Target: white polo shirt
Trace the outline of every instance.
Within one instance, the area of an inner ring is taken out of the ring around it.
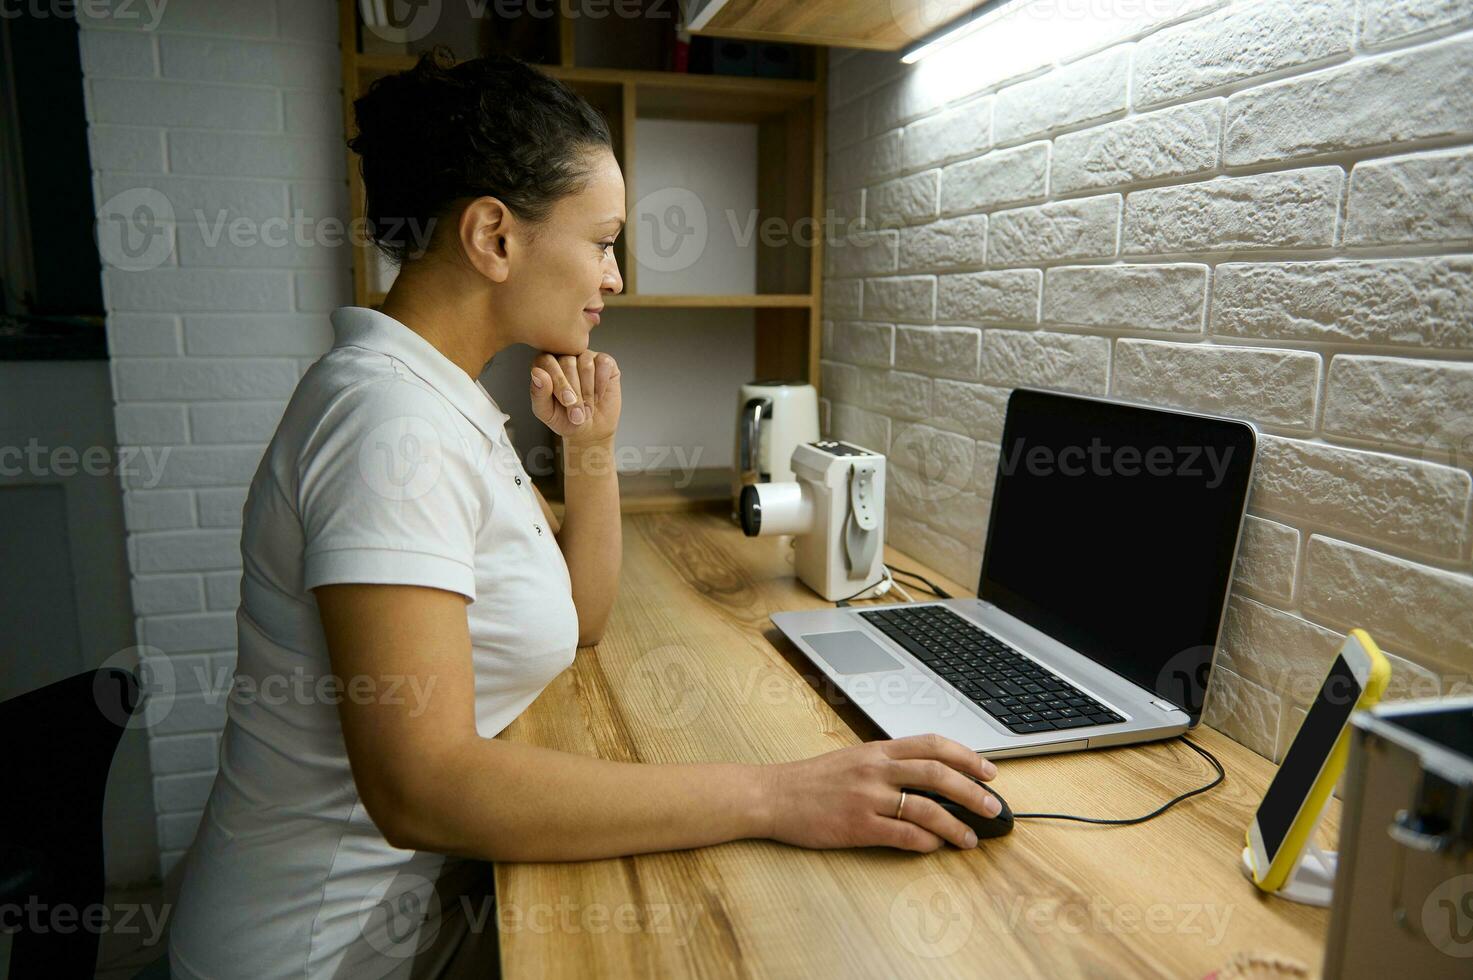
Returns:
[[[433,693],[386,681],[371,690],[334,683],[312,587],[334,583],[397,583],[441,588],[466,596],[479,734],[489,739],[504,729],[574,659],[578,627],[568,571],[528,477],[503,428],[507,418],[483,387],[406,326],[376,310],[348,307],[332,313],[336,344],[302,378],[252,481],[244,509],[237,665],[213,790],[184,867],[182,890],[170,927],[171,963],[176,977],[407,976],[439,928],[435,920],[419,925],[437,882],[465,872],[463,860],[391,847],[372,823],[353,784],[336,704],[343,697],[399,697],[413,709],[436,711]]]

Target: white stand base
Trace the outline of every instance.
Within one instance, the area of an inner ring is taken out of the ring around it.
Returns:
[[[1284,884],[1275,894],[1282,898],[1303,904],[1327,908],[1331,903],[1338,856],[1338,852],[1323,850],[1311,840],[1306,846],[1297,863]],[[1251,881],[1254,876],[1251,849],[1246,846],[1242,853],[1242,869]]]

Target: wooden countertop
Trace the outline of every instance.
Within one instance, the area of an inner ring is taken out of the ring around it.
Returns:
[[[508,976],[662,975],[667,976],[1202,977],[1244,949],[1288,955],[1318,973],[1328,913],[1261,895],[1236,868],[1245,829],[1274,768],[1260,756],[1204,726],[1191,735],[1222,760],[1226,782],[1145,824],[1115,828],[1048,820],[1020,820],[1010,836],[926,855],[876,848],[813,852],[769,841],[743,841],[699,849],[589,862],[497,865],[503,971]],[[769,622],[769,612],[826,605],[794,579],[785,538],[748,539],[720,513],[626,514],[621,592],[602,644],[578,651],[577,659],[501,737],[607,758],[648,763],[714,761],[777,762],[803,758],[882,735],[851,705],[840,704],[825,679]],[[1001,761],[995,786],[1015,810],[1126,816],[1144,813],[1213,776],[1206,761],[1175,742]],[[923,572],[955,595],[974,593],[887,548],[893,564]],[[1325,821],[1334,830],[1338,801]]]

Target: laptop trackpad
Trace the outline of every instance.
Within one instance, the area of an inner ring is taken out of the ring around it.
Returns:
[[[863,633],[858,631],[841,631],[828,633],[803,635],[802,639],[839,674],[855,674],[898,669],[902,666],[893,656]]]

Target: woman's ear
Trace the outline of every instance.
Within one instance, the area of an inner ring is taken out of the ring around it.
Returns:
[[[508,274],[512,241],[517,231],[515,218],[502,202],[492,196],[476,198],[462,212],[459,224],[459,234],[462,251],[475,269],[491,281],[504,282]]]

